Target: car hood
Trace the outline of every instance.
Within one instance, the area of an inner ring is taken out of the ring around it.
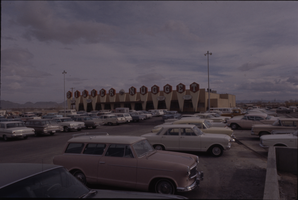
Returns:
[[[205,132],[205,130],[206,130],[206,133],[212,133],[210,132],[219,133],[231,133],[234,131],[229,128],[223,127],[211,127],[207,129],[205,129],[201,129],[201,131]]]
[[[175,164],[179,164],[179,163],[184,165],[189,166],[193,165],[195,161],[192,157],[186,154],[174,152],[167,151],[163,151],[155,150],[154,152],[146,156],[146,159],[153,161],[160,162],[169,162]]]
[[[176,195],[169,195],[153,193],[145,192],[124,191],[114,190],[104,190],[96,189],[97,193],[94,195],[87,198],[95,198],[114,199],[122,199],[120,198],[127,199],[187,199],[187,198],[182,196]]]

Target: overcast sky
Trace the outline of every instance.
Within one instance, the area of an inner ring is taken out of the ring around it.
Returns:
[[[105,1],[2,1],[1,12],[1,99],[19,103],[45,101],[64,102],[64,86],[63,69],[67,72],[65,76],[65,88],[66,92],[73,88],[81,92],[85,89],[89,91],[114,88],[117,93],[123,88],[127,93],[131,85],[138,89],[144,85],[150,89],[155,84],[161,88],[167,84],[175,86],[182,82],[188,87],[193,82],[197,82],[201,88],[208,88],[208,72],[206,51],[213,52],[209,58],[210,88],[220,93],[236,94],[236,100],[298,100],[298,2],[285,2],[269,1],[263,2],[251,1],[238,2],[212,1],[135,1],[131,2]]]

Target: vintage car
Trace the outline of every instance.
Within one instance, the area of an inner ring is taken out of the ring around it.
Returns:
[[[125,118],[120,116],[121,117],[119,117],[114,114],[103,114],[105,115],[100,115],[100,117],[99,117],[103,122],[104,125],[117,125],[121,123],[125,123],[126,121],[126,119]]]
[[[215,157],[221,156],[224,150],[227,150],[231,148],[231,143],[233,140],[230,136],[223,134],[211,134],[202,132],[196,125],[180,124],[175,125],[164,125],[160,131],[156,133],[148,133],[141,136],[144,137],[148,139],[148,140],[155,149],[160,150],[186,151],[203,152],[207,152],[211,153]]]
[[[51,119],[56,122],[59,125],[63,127],[63,131],[66,132],[73,131],[71,130],[76,130],[81,131],[81,129],[85,127],[85,123],[83,122],[78,122],[73,120],[72,118],[68,117],[59,117]]]
[[[181,114],[176,111],[165,111],[163,116],[162,114],[162,118],[164,121],[168,119],[180,119],[181,118]]]
[[[297,130],[292,133],[288,134],[280,134],[264,135],[260,137],[260,143],[259,145],[264,148],[268,148],[271,146],[283,146],[287,147],[298,148],[298,142],[297,144],[298,138],[297,136],[298,130]]]
[[[28,139],[26,138],[30,135],[34,135],[35,134],[35,130],[32,128],[27,128],[24,122],[18,121],[9,121],[5,122],[0,122],[0,137],[2,137],[4,141],[6,141],[11,138],[19,138]]]
[[[133,120],[130,114],[128,113],[112,113],[114,114],[118,117],[121,118],[125,118],[125,121],[123,121],[127,123],[132,121]]]
[[[175,125],[176,124],[191,124],[196,125],[199,129],[205,133],[211,133],[224,134],[234,137],[233,130],[232,130],[223,123],[220,123],[225,125],[226,126],[224,127],[213,127],[209,124],[214,124],[216,123],[211,123],[207,120],[198,118],[199,117],[185,117],[187,118],[182,118],[179,120],[173,121],[175,122],[166,123],[156,126],[150,131],[155,133],[161,130],[164,125],[168,125],[167,126],[171,124]]]
[[[260,137],[263,135],[270,134],[271,134],[272,131],[277,130],[275,131],[287,129],[292,130],[298,130],[298,118],[279,118],[272,124],[259,124],[253,125],[251,131],[251,135],[256,135]]]
[[[251,129],[253,125],[258,124],[271,124],[276,121],[277,118],[275,117],[269,116],[268,114],[262,113],[251,113],[243,116],[238,116],[234,117],[227,121],[227,125],[232,129],[235,130],[239,128],[244,129]]]
[[[232,109],[232,112],[230,113],[222,113],[221,116],[227,116],[232,118],[236,116],[243,115],[247,114],[247,112],[242,112],[242,110],[240,109]]]
[[[215,113],[196,113],[195,115],[198,117],[202,118],[200,119],[205,119],[214,121],[215,122],[225,122],[231,117],[221,117],[219,114]],[[216,115],[218,116],[215,116]]]
[[[176,195],[168,195],[149,193],[141,192],[108,190],[96,189],[90,189],[78,180],[64,168],[64,167],[50,164],[26,163],[0,163],[0,199],[38,198],[50,198],[52,199],[57,198],[64,199],[87,198],[119,199],[123,198],[128,199],[149,199],[153,198],[158,199],[185,199],[185,197]]]
[[[35,129],[35,135],[38,136],[42,134],[45,134],[50,133],[48,134],[53,135],[58,131],[63,131],[63,130],[62,126],[57,125],[54,121],[46,119],[31,119],[27,121],[25,123],[27,127]]]
[[[134,122],[138,122],[142,120],[145,120],[146,118],[146,116],[138,113],[136,112],[130,112],[130,114]]]
[[[145,120],[146,119],[152,118],[152,114],[148,112],[144,111],[133,111],[135,112],[130,112],[130,114],[144,115],[145,116]]]
[[[101,124],[99,120],[96,120],[88,116],[81,116],[79,115],[72,118],[72,119],[77,122],[84,122],[86,130],[87,129],[90,127],[92,127],[94,129]]]
[[[196,155],[182,153],[161,151],[155,150],[144,137],[134,136],[87,135],[78,134],[68,141],[62,155],[55,156],[52,163],[64,166],[67,170],[84,183],[107,185],[146,191],[151,191],[164,194],[173,194],[176,192],[185,192],[190,191],[196,188],[203,177],[203,173],[198,170],[199,159]]]

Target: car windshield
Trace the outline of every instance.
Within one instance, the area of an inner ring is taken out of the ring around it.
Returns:
[[[133,147],[138,157],[140,157],[150,152],[154,151],[154,149],[151,145],[147,140],[143,140],[138,142],[134,144],[133,143]]]
[[[211,123],[209,121],[205,120],[203,124],[206,128],[210,128],[211,127]]]
[[[271,125],[276,126],[281,126],[280,120],[277,120]]]
[[[83,196],[89,192],[89,189],[78,180],[72,175],[63,168],[57,168],[52,170],[41,173],[17,182],[5,187],[0,190],[0,196],[3,198],[78,198]]]
[[[196,126],[193,127],[194,132],[198,135],[202,135],[204,133]]]
[[[11,128],[20,127],[26,127],[24,123],[9,123],[8,125],[7,123],[7,128]]]

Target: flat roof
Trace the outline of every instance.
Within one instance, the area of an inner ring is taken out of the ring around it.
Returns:
[[[83,136],[78,136],[70,139],[68,142],[82,142],[86,143],[90,142],[107,143],[112,144],[110,143],[117,144],[132,144],[141,140],[146,139],[146,138],[138,136],[128,136],[112,135],[114,136],[106,135],[81,135]]]

